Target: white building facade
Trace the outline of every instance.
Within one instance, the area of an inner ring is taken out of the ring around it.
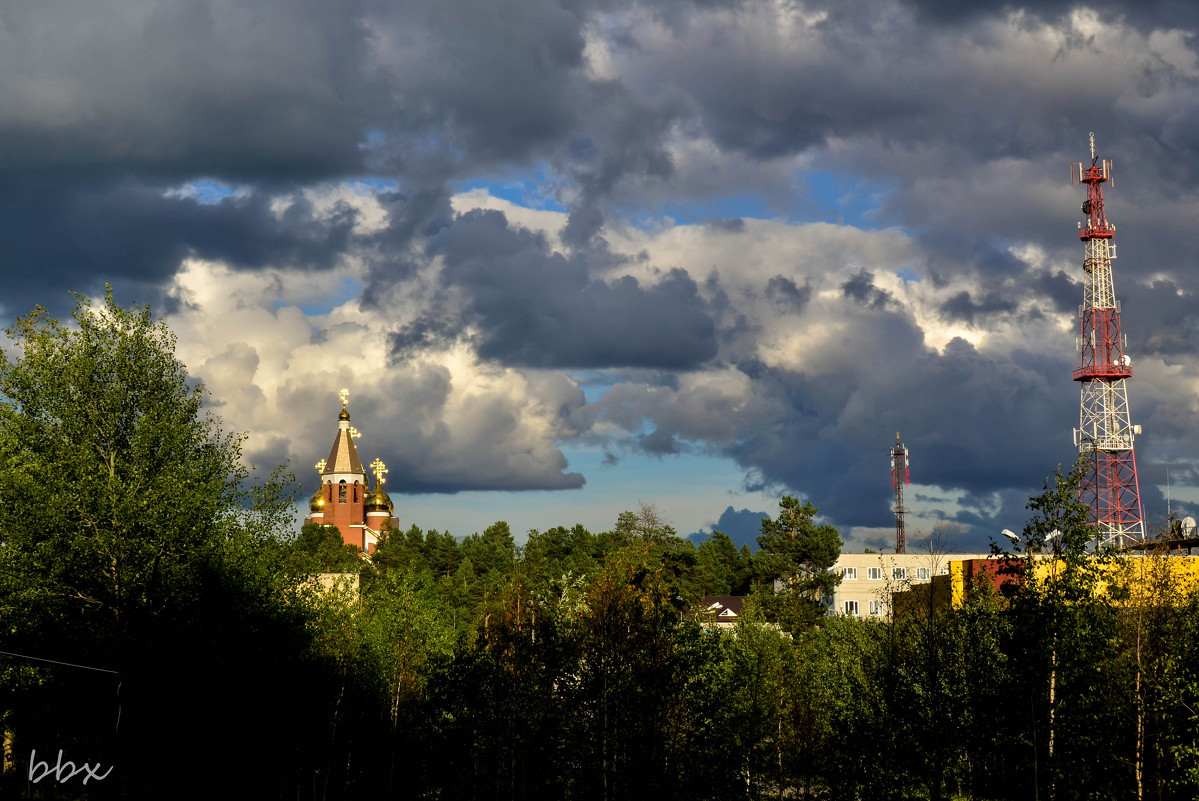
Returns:
[[[865,618],[885,618],[890,614],[891,594],[909,589],[914,586],[931,582],[934,576],[948,574],[950,562],[957,561],[989,558],[990,554],[931,553],[930,552],[897,554],[863,553],[842,553],[831,570],[842,577],[833,595],[824,599],[830,613]]]

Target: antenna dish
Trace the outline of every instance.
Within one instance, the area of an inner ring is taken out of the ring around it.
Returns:
[[[1181,526],[1184,537],[1189,538],[1196,528],[1196,521],[1193,517],[1187,516],[1181,522]]]

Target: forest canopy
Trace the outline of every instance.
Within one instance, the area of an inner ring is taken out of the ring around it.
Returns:
[[[1039,544],[1051,530],[1062,531],[1052,580],[1027,577],[1003,596],[978,591],[962,609],[929,608],[893,620],[830,616],[822,602],[835,586],[840,537],[810,501],[784,495],[777,516],[763,519],[756,552],[717,532],[697,545],[679,537],[650,504],[621,514],[607,532],[560,524],[518,538],[503,521],[464,537],[416,526],[385,531],[372,554],[346,547],[335,528],[290,524],[296,489],[285,468],[255,484],[242,465],[238,437],[225,433],[174,353],[174,336],[146,307],[120,308],[110,294],[97,304],[81,297],[69,323],[36,309],[7,330],[14,350],[0,356],[0,708],[16,759],[7,765],[2,792],[95,798],[461,798],[670,799],[793,798],[861,799],[1193,798],[1198,790],[1199,608],[1164,577],[1146,594],[1094,590],[1106,555],[1091,550],[1073,476],[1057,476],[1031,504],[1025,542]],[[114,768],[104,781],[30,784],[25,767],[60,750],[69,758]],[[702,614],[704,596],[745,596],[736,628],[716,629]],[[347,579],[326,591],[314,577],[335,572]]]

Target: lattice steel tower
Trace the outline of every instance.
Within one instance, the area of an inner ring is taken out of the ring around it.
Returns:
[[[906,553],[906,541],[905,522],[906,508],[903,501],[903,489],[906,484],[910,484],[908,451],[900,441],[900,433],[896,432],[896,445],[890,450],[890,460],[892,483],[895,490],[896,540],[896,554]]]
[[[1110,180],[1113,162],[1096,157],[1093,132],[1090,136],[1091,161],[1072,164],[1072,181],[1087,186],[1087,197],[1081,208],[1087,225],[1079,224],[1079,235],[1084,245],[1084,298],[1079,310],[1080,335],[1076,341],[1080,362],[1072,377],[1081,384],[1080,425],[1073,434],[1084,466],[1079,498],[1090,509],[1090,523],[1096,527],[1098,543],[1122,546],[1129,540],[1143,540],[1144,530],[1133,444],[1141,429],[1130,422],[1126,380],[1132,376],[1131,359],[1125,354],[1126,340],[1120,329],[1120,304],[1115,298],[1111,262],[1116,256],[1113,238],[1116,228],[1105,217],[1102,184]]]

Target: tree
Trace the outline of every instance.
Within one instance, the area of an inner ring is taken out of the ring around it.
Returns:
[[[744,595],[749,589],[752,576],[751,569],[751,559],[747,545],[740,550],[725,532],[715,531],[697,546],[697,577],[704,595]]]
[[[1193,798],[1199,790],[1199,769],[1195,768],[1199,747],[1199,729],[1194,725],[1199,718],[1199,674],[1196,670],[1196,612],[1199,605],[1188,577],[1191,560],[1170,555],[1172,533],[1167,529],[1157,533],[1158,547],[1139,558],[1118,560],[1111,591],[1119,605],[1119,647],[1125,675],[1122,683],[1132,690],[1131,713],[1135,735],[1134,775],[1138,798]]]
[[[0,490],[10,502],[0,507],[0,528],[6,577],[18,578],[5,589],[19,597],[84,610],[100,625],[113,626],[135,608],[152,612],[168,594],[183,592],[190,554],[213,538],[225,523],[224,515],[238,503],[244,471],[239,462],[239,438],[223,435],[213,417],[202,413],[203,389],[190,383],[185,368],[173,357],[174,335],[145,308],[121,309],[109,293],[99,309],[80,296],[73,317],[78,327],[65,326],[39,307],[6,331],[20,355],[14,360],[0,352],[0,458],[6,467],[0,475]]]
[[[1133,782],[1135,746],[1132,728],[1121,724],[1135,715],[1128,677],[1122,674],[1117,654],[1118,612],[1111,593],[1101,592],[1114,558],[1109,552],[1088,550],[1096,531],[1088,523],[1087,509],[1078,501],[1079,467],[1065,475],[1059,470],[1046,483],[1043,492],[1027,503],[1033,515],[1023,530],[1024,557],[1020,583],[1011,603],[1013,674],[1022,677],[1017,692],[1026,699],[1029,766],[1025,776],[1009,783],[1027,798],[1028,783],[1051,799],[1121,796]]]
[[[473,534],[466,537],[461,544],[462,557],[471,559],[477,572],[482,576],[493,573],[497,579],[508,574],[514,565],[515,555],[515,547],[514,538],[507,523],[502,520],[490,525],[482,534]]]
[[[311,727],[289,704],[302,686],[319,687],[303,657],[308,641],[304,605],[295,599],[299,578],[287,573],[280,535],[291,527],[291,491],[285,477],[256,491],[244,486],[239,437],[222,433],[217,419],[203,411],[204,393],[174,356],[174,336],[146,307],[119,307],[109,291],[99,305],[79,296],[72,322],[62,323],[39,307],[7,329],[15,353],[0,353],[0,533],[0,615],[6,624],[5,650],[117,671],[121,674],[120,737],[114,738],[114,687],[103,693],[105,739],[78,740],[75,755],[104,753],[131,768],[120,781],[128,794],[167,797],[216,794],[200,781],[178,786],[191,772],[180,764],[218,741],[231,753],[250,752],[282,771],[288,738],[309,736]],[[101,710],[50,707],[54,695],[75,696],[80,670],[56,666],[36,669],[38,680],[14,686],[0,673],[8,726],[27,747],[72,749],[72,738],[87,729],[85,717]],[[254,737],[231,722],[250,707],[263,717]],[[245,682],[245,676],[270,677],[268,682]],[[265,770],[259,780],[271,785],[273,776]]]
[[[522,551],[522,562],[532,579],[543,585],[561,585],[569,576],[580,577],[594,574],[599,569],[596,557],[598,550],[598,538],[581,525],[576,525],[569,530],[562,526],[554,527],[543,532],[531,530]]]
[[[679,617],[660,551],[648,540],[628,546],[610,556],[596,580],[587,588],[575,625],[582,659],[568,691],[572,708],[577,709],[580,797],[604,798],[665,797],[673,781],[668,777],[666,743],[671,719],[677,712],[682,690],[675,659],[675,639]]]
[[[307,523],[302,526],[300,534],[292,543],[293,554],[292,561],[297,569],[304,572],[338,572],[342,573],[358,571],[362,566],[358,549],[354,546],[345,543],[337,526]]]
[[[764,607],[784,628],[794,633],[822,616],[824,612],[823,598],[830,596],[841,579],[830,570],[840,555],[841,541],[836,528],[829,524],[815,524],[814,519],[818,509],[809,502],[802,503],[788,494],[780,500],[780,512],[777,519],[763,518],[758,543],[761,550],[754,555],[757,577],[766,584],[761,588],[765,594]]]

